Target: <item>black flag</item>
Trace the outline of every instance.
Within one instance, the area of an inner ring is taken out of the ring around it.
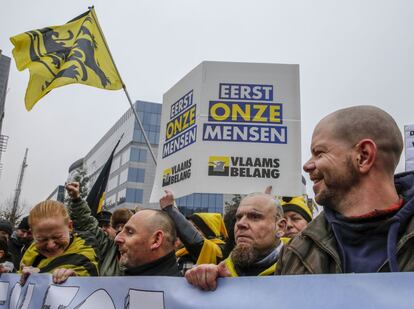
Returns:
[[[112,162],[115,151],[119,144],[123,136],[123,134],[116,144],[110,156],[101,171],[99,175],[89,193],[86,200],[91,210],[93,216],[95,216],[101,212],[102,210],[103,203],[105,199],[105,193],[107,184],[109,177]]]

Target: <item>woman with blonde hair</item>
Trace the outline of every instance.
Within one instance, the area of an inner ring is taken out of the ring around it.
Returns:
[[[51,200],[46,200],[38,204],[30,211],[29,218],[29,224],[31,228],[33,236],[33,243],[26,251],[21,261],[22,284],[26,281],[27,277],[32,273],[53,273],[53,283],[60,283],[65,281],[70,276],[98,276],[98,262],[97,255],[93,247],[93,238],[85,234],[81,235],[73,232],[72,224],[65,206],[59,202]]]

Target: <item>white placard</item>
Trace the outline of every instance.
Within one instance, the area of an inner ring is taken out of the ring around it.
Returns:
[[[301,159],[299,73],[299,65],[213,62],[203,62],[194,69],[164,94],[157,168],[150,202],[157,202],[166,189],[172,190],[177,197],[195,193],[238,193],[243,194],[263,190],[267,186],[272,184],[275,194],[289,196],[300,195],[304,189],[301,180]]]
[[[405,135],[405,171],[413,171],[414,169],[414,125],[407,125],[404,127]]]

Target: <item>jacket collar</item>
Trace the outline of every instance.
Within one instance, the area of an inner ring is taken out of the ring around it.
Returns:
[[[178,266],[176,262],[175,252],[173,251],[168,254],[156,260],[146,264],[133,268],[125,269],[125,275],[134,276],[179,276]]]

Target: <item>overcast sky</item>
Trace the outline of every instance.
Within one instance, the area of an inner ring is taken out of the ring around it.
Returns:
[[[393,115],[402,130],[405,124],[414,123],[413,103],[414,73],[414,2],[399,0],[386,1],[374,0],[321,1],[269,0],[244,1],[240,0],[167,0],[95,1],[90,3],[83,0],[59,1],[46,0],[28,1],[2,0],[0,15],[0,47],[5,55],[11,56],[12,47],[9,37],[25,31],[64,23],[87,10],[87,6],[93,4],[116,63],[133,99],[161,102],[163,93],[203,60],[279,63],[292,63],[300,65],[302,131],[302,162],[309,157],[309,146],[313,127],[323,116],[337,109],[353,105],[370,104],[384,109]],[[36,105],[30,113],[25,110],[24,97],[29,77],[29,71],[18,72],[13,60],[11,67],[6,100],[6,111],[2,133],[9,136],[8,148],[2,159],[4,167],[0,180],[0,203],[14,194],[19,171],[25,148],[29,148],[28,162],[21,197],[30,206],[46,198],[57,185],[65,182],[69,165],[84,156],[129,107],[123,91],[107,91],[81,85],[72,85],[53,90]],[[403,157],[397,170],[404,171]]]

